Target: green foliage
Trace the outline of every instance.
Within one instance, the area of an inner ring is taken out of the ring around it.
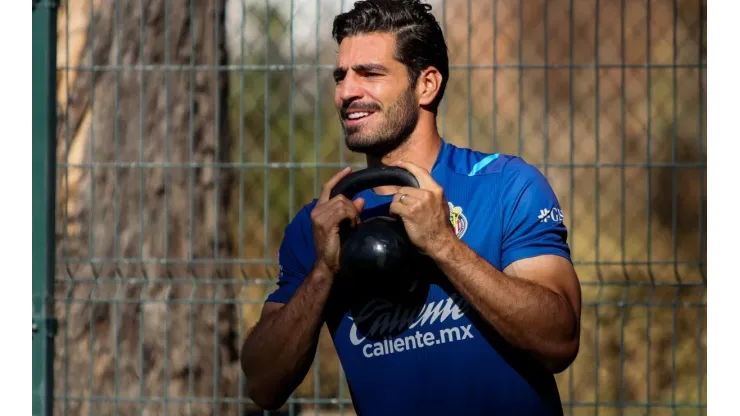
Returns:
[[[305,70],[296,67],[295,62],[315,61],[314,54],[295,48],[293,56],[283,40],[290,37],[288,23],[275,9],[252,8],[247,11],[259,25],[258,30],[270,34],[245,52],[243,57],[231,56],[231,64],[244,68],[231,72],[229,80],[229,123],[234,142],[233,161],[242,165],[237,175],[242,191],[243,211],[237,214],[235,220],[238,224],[238,214],[249,220],[249,225],[243,225],[241,242],[262,243],[260,257],[274,258],[283,229],[301,207],[316,196],[321,185],[337,168],[333,167],[321,168],[315,166],[324,163],[339,163],[343,145],[333,103],[333,86],[330,72],[321,69]]]

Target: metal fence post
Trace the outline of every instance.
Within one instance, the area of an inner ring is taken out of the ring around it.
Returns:
[[[56,57],[56,4],[50,0],[42,0],[33,2],[32,33],[32,101],[33,133],[32,170],[32,186],[33,198],[32,207],[33,229],[32,259],[33,339],[32,347],[33,361],[32,376],[33,392],[33,415],[52,415],[54,341],[56,322],[54,318],[53,299],[54,264],[55,239],[54,234],[55,168],[55,158],[56,84],[55,79]]]

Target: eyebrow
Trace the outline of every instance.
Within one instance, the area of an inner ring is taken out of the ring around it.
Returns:
[[[388,68],[383,65],[379,64],[359,64],[351,67],[356,72],[361,72],[359,73],[368,72],[381,72],[388,73]],[[337,67],[333,72],[334,78],[338,79],[342,77],[346,74],[347,70],[345,67]]]

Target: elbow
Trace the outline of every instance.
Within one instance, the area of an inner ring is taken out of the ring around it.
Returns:
[[[261,409],[267,411],[277,411],[287,402],[287,398],[275,393],[275,392],[268,388],[260,386],[259,384],[253,383],[247,380],[247,396]]]
[[[578,354],[580,346],[579,338],[576,337],[558,346],[555,351],[543,359],[543,364],[551,373],[556,374],[563,372],[574,362]]]
[[[269,377],[265,374],[261,374],[256,371],[249,371],[246,367],[244,373],[245,374],[246,394],[249,399],[262,410],[269,411],[275,411],[281,408],[287,401],[289,395],[282,394],[278,384],[269,380]]]
[[[580,322],[576,321],[573,326],[571,326],[567,332],[563,333],[561,338],[552,344],[548,352],[544,358],[543,362],[546,368],[553,374],[558,374],[564,371],[570,367],[576,359],[580,348]]]
[[[246,380],[246,393],[248,398],[261,409],[267,411],[274,411],[280,409],[287,401],[287,396],[278,394],[278,390],[275,384],[265,379],[264,369],[258,368],[255,364],[260,360],[256,360],[249,356],[249,352],[246,341],[241,353],[241,367]]]
[[[276,384],[268,381],[264,381],[262,377],[251,372],[249,373],[245,372],[246,377],[246,393],[248,398],[262,410],[273,411],[280,409],[287,401],[289,395],[281,394]]]
[[[264,411],[274,411],[278,410],[285,405],[289,397],[290,393],[285,394],[279,382],[276,382],[269,372],[261,368],[257,368],[253,365],[249,365],[249,363],[256,363],[258,360],[251,360],[247,359],[245,353],[242,356],[242,369],[245,375],[246,393],[247,397],[257,406]]]

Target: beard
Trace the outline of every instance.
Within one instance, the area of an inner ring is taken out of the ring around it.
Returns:
[[[360,130],[369,126],[358,126],[348,127],[341,122],[345,137],[345,143],[349,150],[375,157],[381,157],[399,147],[406,142],[418,123],[419,112],[413,90],[407,90],[402,96],[382,113],[385,117],[381,123],[375,126],[373,131],[364,133]]]

